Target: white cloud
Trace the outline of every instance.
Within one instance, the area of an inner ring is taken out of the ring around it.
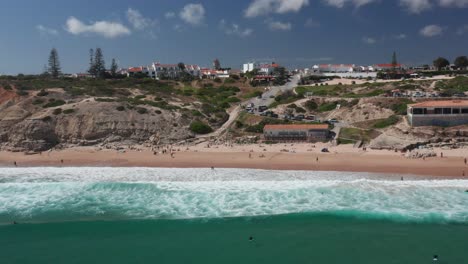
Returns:
[[[468,7],[468,0],[438,0],[440,6],[447,7],[454,7],[463,8]]]
[[[76,18],[72,16],[67,19],[65,29],[70,33],[75,35],[86,34],[91,33],[103,36],[107,38],[113,38],[127,35],[131,34],[131,30],[121,24],[116,22],[102,21],[98,21],[91,24],[86,24]]]
[[[276,13],[281,14],[291,12],[297,12],[301,10],[301,9],[309,4],[309,0],[254,0],[248,7],[243,14],[247,17],[254,17],[264,15],[271,13]]]
[[[129,7],[126,13],[126,16],[129,22],[133,27],[134,28],[138,30],[143,30],[147,28],[155,26],[157,23],[157,21],[147,18],[146,18],[137,10],[130,8]]]
[[[320,22],[314,20],[310,18],[308,19],[307,19],[304,25],[305,27],[312,28],[320,27]]]
[[[342,8],[347,4],[351,4],[355,6],[355,7],[359,7],[378,1],[376,0],[322,0],[327,4],[338,8]]]
[[[463,25],[460,27],[459,28],[456,33],[459,35],[465,35],[463,34],[468,33],[468,24],[464,25]]]
[[[362,41],[367,44],[372,45],[376,43],[376,39],[371,37],[363,37]]]
[[[434,37],[442,34],[444,29],[441,27],[437,25],[430,25],[426,26],[420,30],[420,34],[425,37]]]
[[[271,20],[267,20],[268,27],[273,31],[288,31],[292,29],[292,24],[288,22],[284,22]]]
[[[205,17],[205,10],[202,4],[188,4],[184,6],[179,15],[181,19],[187,23],[194,25],[198,25],[202,23]]]
[[[411,13],[415,13],[418,14],[422,12],[431,8],[432,6],[430,0],[400,0],[400,5],[404,7],[406,9]]]
[[[407,37],[407,35],[405,34],[399,34],[395,36],[396,39],[401,40],[408,38]]]
[[[176,14],[173,12],[166,12],[165,14],[165,18],[168,19],[175,18]]]
[[[225,34],[230,35],[234,35],[242,37],[246,37],[251,35],[253,32],[253,30],[249,28],[245,28],[245,29],[242,28],[237,24],[236,23],[228,24],[224,19],[220,21],[219,26],[220,30],[222,30]]]
[[[57,35],[60,33],[57,30],[43,26],[44,25],[37,25],[36,28],[42,36],[43,35]]]

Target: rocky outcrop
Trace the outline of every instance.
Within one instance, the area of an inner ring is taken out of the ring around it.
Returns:
[[[176,142],[195,136],[188,129],[191,119],[175,110],[166,110],[148,106],[130,107],[126,104],[118,102],[99,102],[91,98],[65,98],[60,93],[44,98],[40,98],[42,101],[64,99],[66,104],[54,107],[44,108],[42,104],[34,103],[39,97],[22,98],[22,100],[7,100],[0,105],[0,148],[15,151],[43,151],[55,147],[65,147],[73,145],[117,144],[136,144],[147,143],[156,144]]]

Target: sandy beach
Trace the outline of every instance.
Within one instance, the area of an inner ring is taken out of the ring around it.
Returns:
[[[243,168],[277,170],[347,171],[352,172],[364,172],[398,174],[410,174],[414,175],[465,178],[464,174],[468,173],[468,167],[465,163],[465,159],[468,155],[468,150],[464,149],[452,150],[432,150],[438,155],[436,157],[421,159],[413,159],[405,157],[402,153],[386,150],[368,150],[356,149],[351,146],[330,147],[324,144],[283,144],[267,145],[255,144],[251,145],[213,146],[207,143],[195,146],[185,147],[172,147],[172,155],[168,146],[163,155],[163,148],[153,150],[149,149],[138,149],[121,151],[84,147],[62,150],[57,150],[30,155],[24,153],[0,152],[0,166],[11,167],[16,163],[18,167],[39,166],[101,166],[124,167],[154,167],[177,168]],[[326,146],[330,149],[330,153],[322,153],[321,149]],[[442,152],[444,157],[439,157]]]

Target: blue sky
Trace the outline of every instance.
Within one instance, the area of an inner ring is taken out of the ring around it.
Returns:
[[[89,48],[102,47],[108,65],[112,57],[116,58],[122,67],[147,65],[154,61],[165,63],[181,62],[210,66],[213,58],[219,58],[223,66],[239,68],[242,63],[251,60],[273,60],[289,67],[306,67],[319,63],[347,63],[364,64],[385,63],[390,61],[392,52],[396,51],[401,62],[408,64],[430,63],[436,56],[444,56],[452,61],[457,55],[468,55],[468,0],[235,0],[205,0],[193,1],[171,0],[116,0],[110,1],[19,0],[3,3],[0,11],[0,74],[41,73],[51,47],[57,47],[64,72],[83,72],[87,68]]]

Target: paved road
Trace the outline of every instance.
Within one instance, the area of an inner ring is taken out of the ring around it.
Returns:
[[[294,75],[289,82],[282,86],[271,86],[270,89],[264,92],[261,99],[257,98],[253,98],[243,104],[245,105],[249,105],[247,104],[253,103],[255,108],[258,108],[258,106],[267,106],[273,103],[274,102],[274,98],[270,98],[276,96],[279,92],[292,91],[297,85],[300,79],[300,75]]]

